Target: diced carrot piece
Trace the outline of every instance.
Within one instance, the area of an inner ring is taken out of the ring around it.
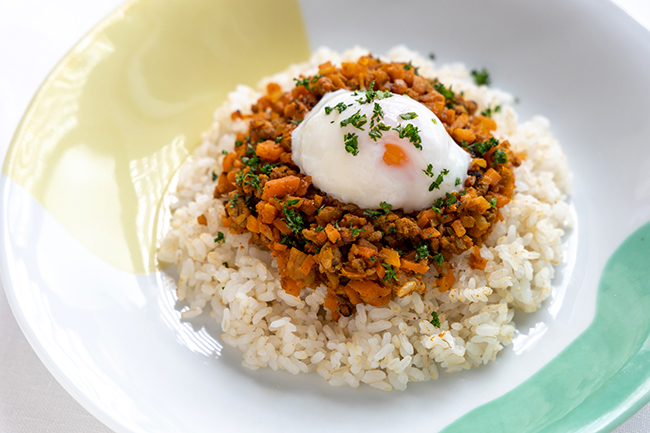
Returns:
[[[410,260],[402,259],[401,260],[401,267],[407,270],[413,271],[413,272],[417,273],[422,274],[426,273],[429,269],[429,266],[416,262]]]
[[[485,168],[487,166],[487,162],[482,158],[476,158],[471,161],[471,166],[473,169],[473,166],[477,166],[481,168]]]
[[[276,255],[276,259],[278,264],[278,267],[281,273],[284,273],[286,268],[287,260],[288,253],[284,252]],[[275,243],[274,246],[284,246],[286,252],[286,248],[287,247],[282,244]]]
[[[424,239],[428,239],[438,237],[441,235],[439,231],[433,227],[428,227],[430,228],[423,229],[421,233],[421,235]]]
[[[228,180],[228,176],[224,173],[223,172],[219,175],[217,185],[220,191],[216,197],[218,197],[222,193],[229,192],[235,189],[235,186]]]
[[[326,231],[319,231],[316,236],[318,241],[322,244],[324,244],[327,240],[327,234],[324,232]]]
[[[417,223],[420,228],[424,227],[428,224],[431,219],[433,219],[436,213],[433,209],[428,209],[424,211],[423,211]]]
[[[399,269],[401,265],[399,253],[393,249],[385,248],[384,248],[379,252],[385,257],[386,257],[385,261],[388,265],[389,264],[395,268],[395,269]]]
[[[472,249],[472,253],[470,254],[469,261],[469,266],[474,269],[484,270],[488,261],[482,257],[480,253],[480,250],[478,246],[474,245]]]
[[[483,175],[484,179],[485,179],[493,186],[497,184],[498,184],[502,177],[493,168],[489,168]]]
[[[199,216],[198,215],[197,220],[198,224],[203,225],[207,225],[207,218],[203,214]]]
[[[361,246],[357,246],[358,251],[358,255],[365,258],[369,258],[377,254],[377,250],[372,248]]]
[[[376,263],[378,264],[375,266],[378,277],[382,279],[384,278],[386,273],[385,270],[384,266],[380,263]]]
[[[347,286],[344,289],[351,303],[354,305],[361,303],[362,303],[362,300],[358,292]]]
[[[258,219],[252,215],[248,215],[246,227],[250,232],[254,233],[258,233],[260,232]]]
[[[277,161],[280,157],[284,150],[280,144],[275,142],[271,140],[267,140],[258,144],[256,148],[256,154],[261,158],[267,161],[273,162]]]
[[[316,261],[312,255],[308,255],[306,259],[303,262],[299,269],[299,270],[302,274],[306,276],[310,273],[313,266],[316,262]]]
[[[319,65],[319,73],[323,75],[334,72],[336,68],[335,67],[330,61],[324,63]]]
[[[450,129],[458,128],[462,128],[466,126],[467,125],[469,121],[469,117],[467,113],[461,113],[455,120],[451,126],[450,125]]]
[[[240,170],[232,170],[227,173],[226,178],[229,183],[234,185],[236,181],[236,177],[239,171]]]
[[[452,286],[456,280],[452,269],[448,267],[447,273],[443,274],[441,278],[437,280],[438,284],[438,289],[442,294],[442,292],[446,292]]]
[[[466,209],[471,212],[476,212],[482,214],[491,207],[491,204],[482,196],[469,200],[467,204]]]
[[[325,228],[325,232],[330,242],[334,244],[340,240],[341,236],[339,232],[335,227],[330,224],[326,224],[328,225]]]
[[[338,302],[334,295],[330,292],[327,297],[323,304],[324,307],[330,311],[332,316],[333,320],[337,321],[340,317],[340,315],[337,310],[338,310]]]
[[[380,285],[375,282],[368,280],[351,280],[346,287],[358,293],[361,299],[368,304],[378,307],[387,305],[390,300],[390,296],[392,293],[391,289]]]
[[[303,281],[297,281],[291,278],[283,277],[281,280],[281,285],[285,292],[296,297],[300,295],[300,292],[303,287],[305,287]]]
[[[268,203],[264,203],[264,204],[260,212],[259,211],[261,221],[264,223],[268,224],[272,223],[276,216],[278,211],[275,206],[272,205]]]
[[[287,250],[287,245],[275,242],[273,245],[273,249],[276,251],[281,252],[283,252]]]
[[[476,136],[471,130],[467,129],[459,128],[455,128],[454,130],[453,128],[451,135],[458,141],[464,141],[471,144],[472,143],[476,140]]]
[[[308,189],[311,184],[311,179],[310,175],[300,179],[300,183],[299,186],[295,192],[296,196],[300,197],[304,196],[307,192]]]
[[[497,193],[498,194],[494,194],[496,199],[497,199],[497,207],[502,207],[509,203],[511,199],[508,197],[506,195]]]
[[[451,225],[455,233],[458,237],[462,237],[466,232],[466,230],[462,223],[459,219],[456,219]]]
[[[223,170],[224,172],[228,172],[232,169],[234,162],[237,158],[237,154],[234,152],[230,152],[225,156],[222,164],[223,166]]]
[[[288,176],[268,181],[265,184],[262,196],[262,200],[269,201],[275,197],[281,198],[288,194],[293,194],[297,190],[300,185],[300,178],[295,176]]]
[[[283,234],[288,235],[291,233],[291,229],[289,228],[285,222],[280,219],[275,219],[272,224]]]

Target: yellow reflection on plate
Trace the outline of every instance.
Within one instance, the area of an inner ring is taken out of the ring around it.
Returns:
[[[209,127],[213,110],[238,83],[253,84],[260,78],[283,69],[290,63],[307,59],[310,51],[298,3],[293,0],[274,1],[196,0],[189,2],[142,0],[130,2],[116,11],[74,48],[55,69],[36,95],[17,132],[2,171],[28,191],[83,245],[105,261],[123,270],[141,273],[152,272],[155,268],[156,227],[158,204],[173,173],[200,141],[200,133]]]

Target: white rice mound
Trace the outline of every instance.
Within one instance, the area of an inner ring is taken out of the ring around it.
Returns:
[[[525,152],[527,156],[515,171],[516,189],[512,201],[501,210],[505,220],[496,224],[480,255],[489,261],[483,272],[468,267],[469,251],[454,258],[456,282],[445,294],[432,287],[433,275],[424,276],[429,288],[425,295],[415,292],[408,296],[392,300],[388,306],[380,308],[359,304],[355,314],[335,322],[322,306],[327,294],[325,287],[303,290],[299,298],[285,293],[281,287],[277,264],[269,253],[249,244],[249,234],[235,235],[222,226],[223,203],[213,198],[213,172],[219,174],[224,150],[232,150],[237,132],[246,132],[247,123],[241,120],[231,121],[230,114],[237,109],[247,114],[269,81],[278,82],[286,91],[294,86],[293,76],[317,74],[319,64],[329,60],[336,64],[357,59],[368,51],[358,48],[340,54],[327,49],[319,49],[308,62],[291,66],[285,71],[262,81],[258,90],[240,85],[215,112],[213,126],[204,135],[202,144],[181,168],[172,206],[173,215],[168,232],[161,241],[158,261],[176,264],[180,276],[177,289],[177,297],[190,305],[181,315],[187,320],[206,311],[221,325],[223,341],[243,351],[242,365],[251,369],[266,367],[285,370],[294,374],[315,372],[333,386],[348,385],[355,388],[364,383],[383,390],[405,390],[408,382],[437,379],[441,370],[450,373],[489,363],[512,340],[515,330],[513,321],[514,307],[526,312],[534,312],[550,294],[555,265],[561,263],[563,254],[562,235],[571,225],[567,195],[571,177],[565,155],[549,130],[548,120],[540,116],[518,125],[510,94],[483,86],[476,86],[467,68],[461,64],[444,65],[437,69],[434,63],[403,47],[397,47],[381,59],[412,62],[422,76],[436,78],[479,105],[479,110],[501,104],[502,110],[492,115],[498,126],[495,136],[510,142],[514,152]],[[432,310],[438,313],[440,328],[430,324]],[[207,226],[197,224],[197,216],[207,216]],[[219,231],[225,234],[225,243],[214,242]]]

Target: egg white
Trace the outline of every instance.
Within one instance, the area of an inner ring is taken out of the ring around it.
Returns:
[[[456,144],[446,131],[441,121],[424,105],[406,96],[396,95],[366,103],[359,103],[365,99],[365,92],[339,90],[325,95],[292,133],[292,158],[304,174],[311,176],[316,187],[342,202],[355,204],[362,208],[378,209],[382,201],[408,212],[428,208],[438,199],[453,191],[460,191],[465,180],[471,159],[470,155]],[[381,120],[391,131],[382,131],[382,137],[374,141],[369,135],[374,103],[378,103],[384,114]],[[399,146],[408,160],[400,165],[390,165],[385,162],[386,143]],[[399,138],[399,132],[393,128],[410,124],[419,129],[422,150],[418,149],[407,137]],[[354,155],[346,151],[343,137],[349,133],[357,134],[358,154]],[[366,115],[367,122],[359,129],[352,125],[341,126],[341,122],[358,112],[360,116]],[[438,187],[429,192],[430,186],[444,170],[449,170]],[[407,121],[399,116],[415,112],[418,116]],[[347,108],[341,112],[333,108],[342,102]],[[432,177],[424,173],[430,163]],[[328,115],[325,107],[332,108]]]

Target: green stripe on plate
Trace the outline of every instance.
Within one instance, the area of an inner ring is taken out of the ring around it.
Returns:
[[[15,136],[2,171],[28,191],[86,248],[113,266],[131,272],[146,273],[155,271],[156,224],[159,203],[172,175],[200,140],[200,134],[210,126],[212,112],[238,83],[253,85],[262,77],[284,69],[291,63],[309,58],[310,48],[297,0],[266,1],[262,0],[199,0],[187,1],[139,0],[130,2],[113,13],[79,43],[53,71],[34,98]]]
[[[649,397],[650,381],[650,222],[627,238],[607,262],[599,283],[596,315],[590,327],[554,359],[528,380],[510,392],[470,412],[444,429],[443,433],[484,432],[555,432],[560,433],[609,431],[647,403]]]

